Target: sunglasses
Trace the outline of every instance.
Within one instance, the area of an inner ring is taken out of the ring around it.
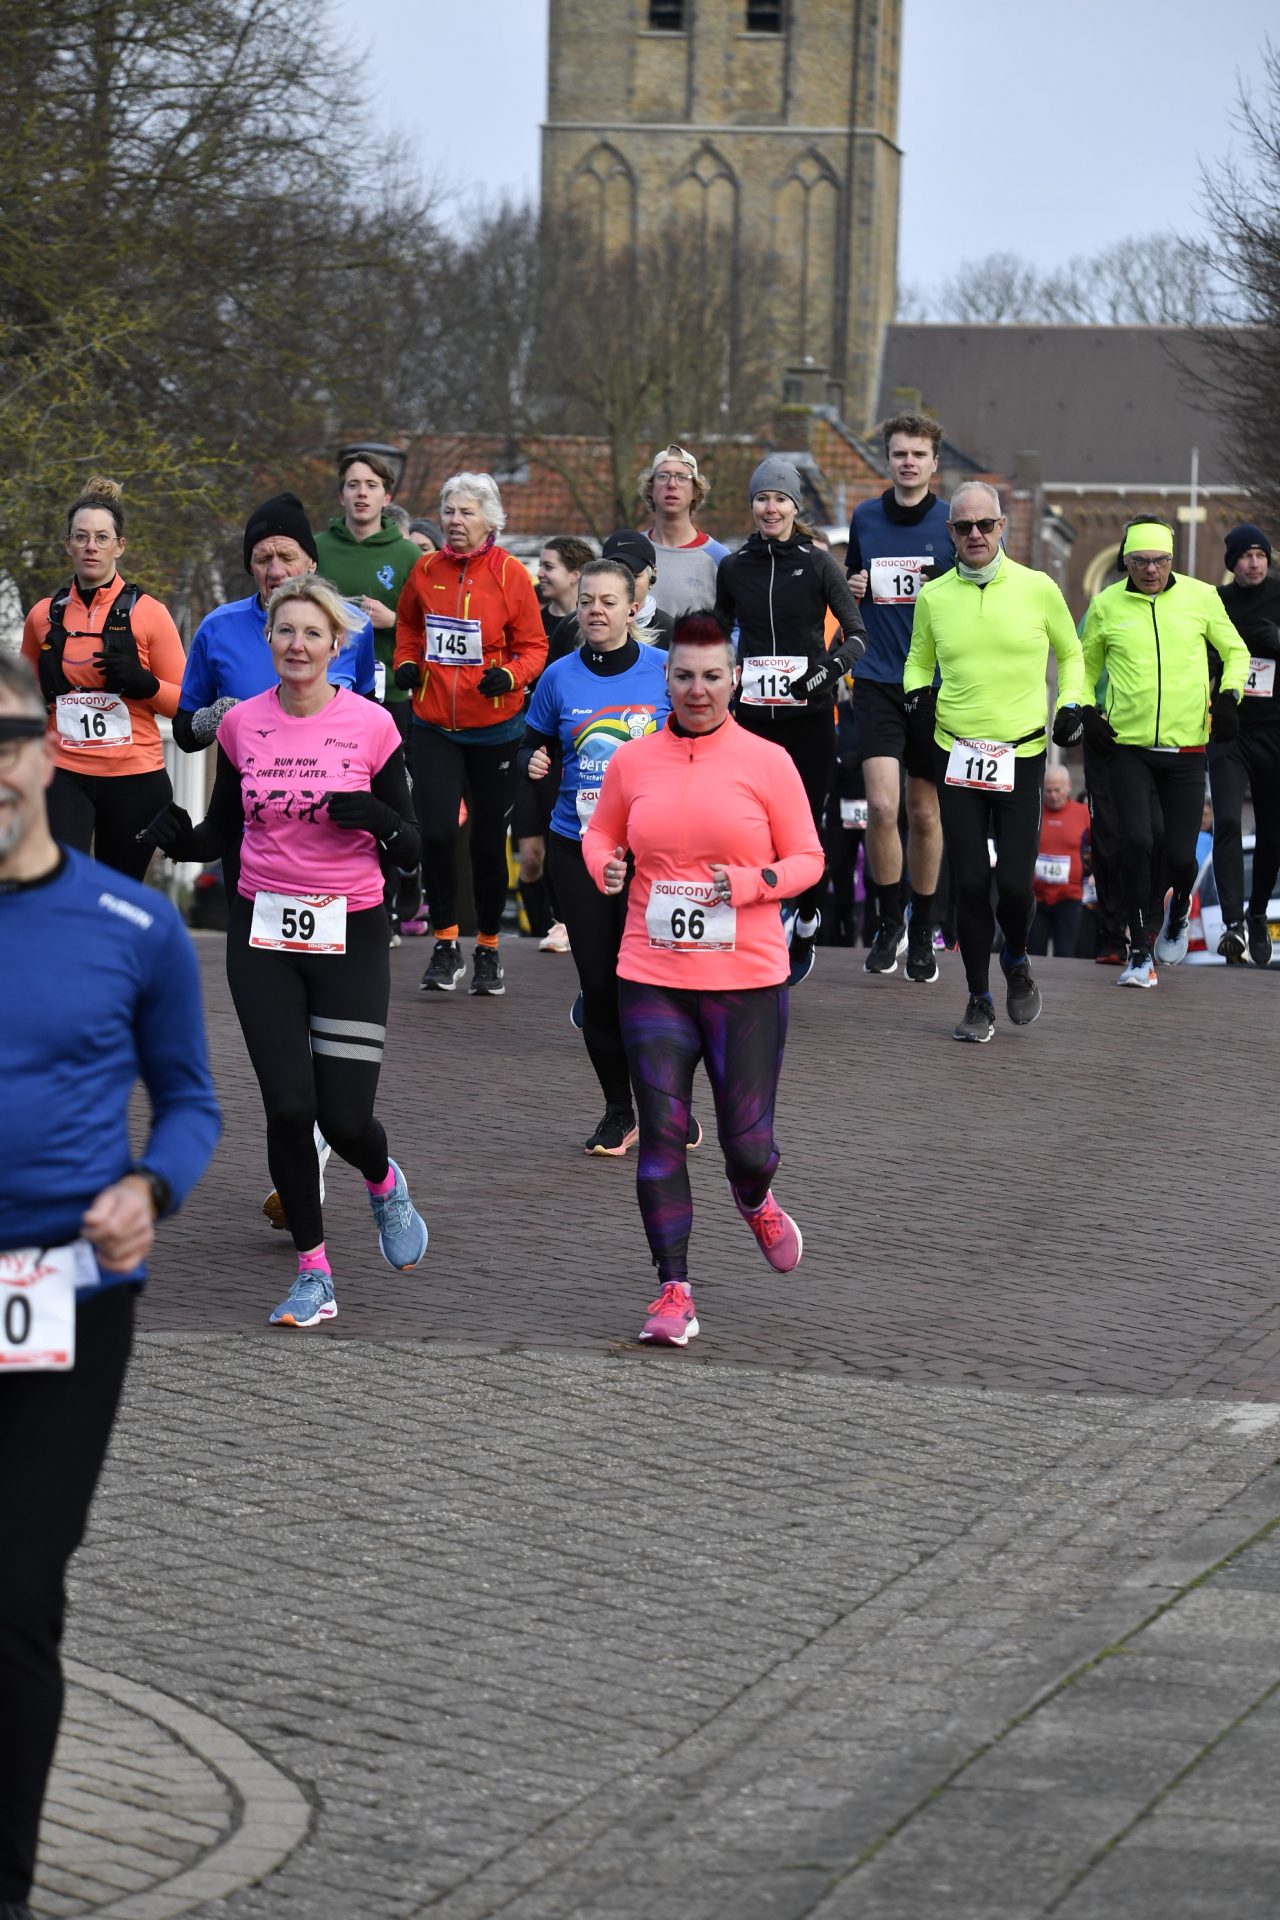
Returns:
[[[989,535],[1001,522],[1000,518],[989,517],[980,519],[959,519],[950,523],[951,530],[963,538],[976,528],[984,535]]]

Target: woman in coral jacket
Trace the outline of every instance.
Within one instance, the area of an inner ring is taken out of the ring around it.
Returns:
[[[436,943],[421,983],[422,991],[452,992],[466,971],[458,938],[456,854],[459,814],[465,784],[470,824],[470,850],[478,931],[470,993],[492,997],[506,990],[497,946],[507,887],[506,834],[514,800],[516,752],[524,731],[525,690],[537,676],[546,658],[547,642],[535,590],[523,563],[495,543],[505,519],[497,486],[487,473],[461,472],[445,482],[440,499],[445,546],[413,568],[397,602],[394,683],[413,694],[409,749],[415,804],[422,837],[423,881]]]
[[[699,1058],[706,1064],[733,1199],[771,1268],[789,1273],[802,1258],[801,1230],[774,1200],[769,1184],[779,1161],[772,1121],[787,1025],[789,956],[777,902],[811,887],[823,872],[823,854],[800,776],[786,750],[741,728],[727,713],[738,675],[734,649],[713,614],[678,621],[668,659],[668,690],[673,712],[662,730],[620,746],[610,763],[581,849],[588,869],[601,891],[616,895],[627,884],[628,855],[635,864],[617,967],[622,1028],[639,1120],[638,1200],[660,1287],[640,1339],[683,1346],[699,1330],[687,1271],[692,1204],[686,1157],[692,1077]]]
[[[21,651],[38,673],[56,743],[54,779],[48,797],[50,828],[57,841],[140,880],[154,848],[138,844],[137,833],[173,796],[155,715],[174,716],[186,662],[181,640],[169,612],[158,600],[125,582],[116,568],[125,548],[122,490],[115,481],[94,477],[68,509],[66,551],[75,568],[70,586],[36,603],[26,618]]]

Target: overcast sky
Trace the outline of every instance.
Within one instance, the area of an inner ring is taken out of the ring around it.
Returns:
[[[1276,0],[1219,0],[1210,7],[1187,0],[1072,0],[1056,5],[1020,0],[905,0],[899,141],[904,151],[899,278],[925,288],[945,279],[961,261],[1009,249],[1046,268],[1135,233],[1200,225],[1199,163],[1214,165],[1241,143],[1232,121],[1240,82],[1256,73],[1268,29],[1280,40]],[[462,9],[452,0],[330,0],[336,26],[353,47],[368,49],[371,93],[384,103],[386,121],[404,131],[427,176],[448,184],[459,207],[479,196],[536,194],[540,127],[546,106],[546,0],[486,0]]]

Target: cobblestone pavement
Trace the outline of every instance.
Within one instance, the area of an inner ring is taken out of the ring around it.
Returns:
[[[1101,968],[1047,964],[1042,1022],[973,1050],[946,1038],[963,993],[866,979],[855,955],[828,953],[796,1000],[782,1101],[780,1194],[804,1221],[807,1257],[785,1287],[770,1276],[727,1205],[710,1141],[694,1161],[701,1339],[685,1353],[647,1353],[630,1341],[650,1286],[628,1164],[588,1162],[576,1149],[597,1112],[568,1012],[572,966],[521,948],[508,958],[511,993],[498,1005],[419,998],[422,944],[397,953],[384,1117],[427,1206],[433,1245],[419,1273],[393,1276],[377,1262],[359,1181],[335,1169],[327,1222],[342,1314],[319,1335],[268,1334],[261,1322],[292,1271],[286,1239],[262,1223],[261,1112],[220,982],[218,942],[201,943],[229,1137],[200,1196],[165,1233],[123,1414],[71,1595],[72,1710],[51,1800],[43,1915],[95,1912],[126,1920],[414,1920],[1046,1920],[1276,1920],[1280,1859],[1271,1788],[1280,1754],[1280,1335],[1273,1275],[1269,980],[1219,971],[1165,975],[1156,995],[1121,995]],[[173,1873],[146,1891],[110,1875],[162,1799]],[[148,1771],[176,1740],[183,1756],[158,1790]]]

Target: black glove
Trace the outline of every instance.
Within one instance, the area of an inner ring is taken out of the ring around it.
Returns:
[[[908,732],[913,748],[913,760],[932,751],[936,716],[937,690],[930,685],[914,689],[904,696],[904,706]]]
[[[1218,693],[1212,704],[1211,738],[1215,743],[1224,744],[1237,738],[1240,728],[1240,705],[1238,695],[1224,691]]]
[[[829,655],[815,661],[804,678],[791,683],[792,696],[811,701],[834,691],[842,676],[841,667]]]
[[[331,792],[325,796],[329,821],[340,828],[367,831],[382,841],[391,841],[399,830],[400,818],[395,809],[366,790]]]
[[[1061,706],[1056,710],[1052,731],[1052,739],[1058,746],[1066,748],[1076,745],[1084,734],[1084,720],[1082,711],[1078,705],[1073,704],[1066,706]]]
[[[159,690],[160,680],[141,664],[134,655],[104,652],[94,655],[93,664],[102,673],[104,690],[124,697],[142,701],[151,699]]]
[[[406,691],[415,690],[421,677],[422,668],[420,663],[409,661],[395,667],[393,677],[394,687]]]
[[[156,847],[169,857],[175,857],[179,848],[194,829],[190,815],[181,807],[171,803],[153,818],[151,822],[137,834],[136,840],[139,845]]]
[[[477,691],[485,698],[495,698],[509,693],[514,689],[515,683],[514,675],[506,668],[494,665],[485,669],[477,685]]]
[[[1080,709],[1085,743],[1096,750],[1105,752],[1115,745],[1116,735],[1108,717],[1096,706],[1086,706]]]

